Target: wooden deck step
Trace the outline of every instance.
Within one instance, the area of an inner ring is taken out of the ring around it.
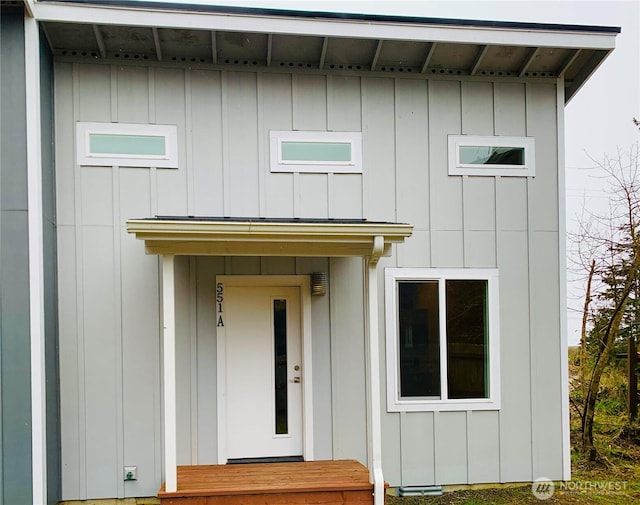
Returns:
[[[179,466],[177,476],[178,490],[167,494],[163,485],[158,494],[162,505],[343,505],[373,505],[373,486],[369,481],[369,473],[366,467],[354,460],[222,465]]]

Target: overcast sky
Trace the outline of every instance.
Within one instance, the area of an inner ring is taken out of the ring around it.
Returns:
[[[603,203],[602,183],[588,155],[600,160],[605,153],[614,154],[618,148],[627,149],[640,139],[638,131],[631,122],[633,117],[640,118],[640,0],[607,1],[595,0],[562,0],[552,1],[508,0],[499,1],[469,0],[428,1],[424,0],[284,0],[173,0],[183,3],[202,3],[254,7],[434,17],[609,26],[622,27],[622,33],[616,38],[616,49],[566,107],[565,130],[567,205],[568,231],[575,229],[575,218],[584,204],[594,208]],[[582,305],[578,298],[583,286],[575,283],[569,287],[568,333],[570,345],[578,342],[580,314],[570,308],[578,308]]]

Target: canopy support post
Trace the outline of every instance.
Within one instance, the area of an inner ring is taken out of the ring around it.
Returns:
[[[163,319],[163,346],[164,410],[164,428],[165,492],[177,492],[177,475],[176,408],[175,337],[175,320],[174,255],[162,255],[162,297]]]
[[[377,269],[378,261],[384,252],[384,236],[374,236],[371,255],[366,258],[365,265],[365,294],[367,319],[366,334],[366,348],[368,352],[366,381],[368,397],[367,406],[367,437],[368,449],[367,454],[370,479],[374,486],[374,505],[384,505],[385,486],[382,468],[381,404],[380,397],[380,366],[379,331]]]

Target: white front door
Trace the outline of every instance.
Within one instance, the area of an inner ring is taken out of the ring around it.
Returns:
[[[303,452],[302,399],[301,308],[300,287],[266,286],[227,286],[224,292],[224,324],[226,347],[225,379],[226,385],[226,459],[301,456]]]

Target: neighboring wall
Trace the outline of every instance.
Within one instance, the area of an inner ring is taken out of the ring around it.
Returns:
[[[0,505],[26,504],[32,502],[31,419],[31,391],[29,300],[28,231],[25,72],[24,17],[23,8],[0,6],[0,156],[0,435]]]
[[[56,63],[56,144],[63,483],[63,499],[156,494],[161,478],[159,271],[157,257],[143,255],[143,244],[126,234],[125,219],[157,215],[213,215],[287,217],[351,217],[412,223],[415,234],[380,266],[499,267],[501,276],[502,408],[500,412],[383,413],[385,479],[392,485],[530,480],[541,474],[561,478],[560,372],[556,110],[555,81],[496,83],[480,80],[403,78],[223,70],[156,66],[110,65],[62,61]],[[308,273],[330,269],[331,296],[314,299],[314,400],[317,458],[356,458],[366,462],[362,261],[356,259],[231,258],[177,258],[178,464],[215,462],[216,447],[214,284],[216,274]],[[178,124],[180,169],[75,166],[75,121]],[[363,174],[270,174],[268,165],[269,129],[363,131]],[[536,178],[447,177],[447,134],[535,135],[537,163]],[[138,465],[139,481],[123,483],[122,466]],[[381,329],[384,300],[380,298]]]

